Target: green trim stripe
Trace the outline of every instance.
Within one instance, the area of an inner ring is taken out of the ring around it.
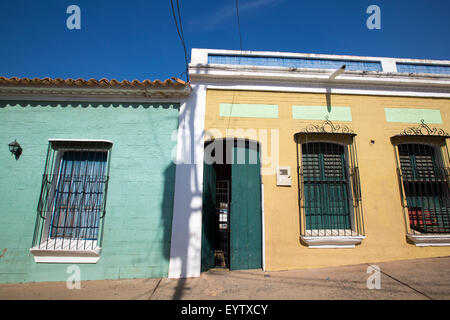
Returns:
[[[254,104],[220,104],[220,117],[232,117],[255,118],[279,118],[278,105]]]
[[[326,115],[330,121],[352,121],[351,109],[350,107],[332,106],[331,107],[325,106],[304,106],[292,105],[292,115],[293,119],[306,120],[325,120]]]
[[[429,123],[440,124],[442,123],[442,119],[441,115],[440,110],[434,109],[423,109],[401,108],[384,108],[385,112],[386,121],[389,122],[417,123],[420,123],[423,118],[425,123]]]

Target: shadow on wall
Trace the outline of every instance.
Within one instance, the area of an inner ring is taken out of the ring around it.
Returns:
[[[157,256],[158,250],[161,250],[161,255],[166,261],[170,261],[170,245],[172,226],[174,196],[175,175],[176,167],[174,163],[170,163],[163,172],[164,178],[163,195],[162,197],[160,214],[161,212],[161,225],[153,226],[157,228],[162,228],[163,233],[162,237],[159,237],[157,242],[153,241],[149,239],[149,245],[144,255],[140,255],[133,260],[133,265],[152,265],[153,259]],[[147,192],[151,193],[151,189]]]
[[[186,289],[186,277],[191,276],[198,266],[195,264],[200,261],[201,251],[201,233],[199,236],[197,228],[201,228],[202,192],[203,177],[202,173],[203,163],[203,146],[204,134],[203,125],[200,133],[199,126],[196,121],[204,121],[204,118],[196,120],[199,95],[200,90],[194,90],[186,103],[184,108],[180,110],[179,122],[178,150],[183,150],[183,152],[177,160],[180,162],[176,166],[177,185],[175,191],[176,200],[174,206],[173,216],[174,218],[172,228],[170,258],[169,276],[174,277],[179,277],[172,299],[177,300],[182,298]],[[201,153],[198,147],[201,146]],[[200,226],[196,225],[200,222]]]
[[[38,176],[42,176],[44,163],[46,154],[41,149],[46,150],[48,142],[47,139],[50,133],[57,133],[58,135],[77,136],[79,132],[81,135],[90,137],[91,132],[101,132],[100,136],[108,136],[112,130],[107,126],[103,126],[102,131],[97,131],[96,125],[98,122],[98,118],[88,117],[91,121],[80,126],[75,126],[66,130],[66,125],[70,120],[64,116],[64,122],[61,121],[50,128],[45,130],[39,129],[38,123],[51,123],[44,114],[46,110],[54,110],[63,109],[67,111],[78,109],[80,114],[85,114],[83,107],[89,109],[97,108],[111,111],[104,112],[108,115],[113,114],[113,116],[108,118],[112,121],[118,120],[116,114],[133,114],[133,119],[137,119],[137,114],[146,114],[147,112],[137,113],[133,111],[138,110],[149,109],[150,113],[154,110],[158,109],[166,114],[166,109],[175,109],[177,117],[179,114],[179,103],[102,103],[80,102],[28,101],[10,100],[8,101],[0,101],[0,113],[4,110],[6,114],[9,110],[14,116],[15,122],[19,123],[26,118],[29,119],[27,124],[33,124],[33,129],[37,133],[37,137],[27,131],[19,124],[16,126],[18,130],[17,139],[20,143],[24,140],[25,157],[20,159],[19,164],[22,160],[29,161],[33,167],[27,172],[32,172]],[[143,250],[134,257],[132,262],[140,274],[142,272],[141,265],[145,265],[158,268],[157,272],[164,273],[164,267],[170,259],[170,244],[174,196],[175,174],[175,164],[170,161],[170,156],[165,156],[162,165],[158,170],[158,181],[162,174],[164,178],[162,186],[158,186],[158,196],[157,200],[152,200],[153,207],[160,208],[159,212],[154,212],[153,215],[154,220],[159,219],[155,237],[158,240],[145,245],[147,250]],[[39,185],[33,186],[33,192],[37,193],[36,200],[28,198],[20,202],[35,209],[38,202],[39,193],[42,180],[39,178]],[[35,219],[33,218],[27,225],[30,231],[30,245],[35,225]],[[14,140],[15,132],[8,132],[14,130],[9,130],[1,135],[3,141],[3,136],[10,136],[13,138],[6,138],[8,143]],[[168,151],[164,144],[155,139],[156,142],[151,142],[156,148],[160,144],[164,152]],[[26,248],[19,248],[27,255],[27,259],[31,257],[28,244]],[[97,269],[99,270],[106,266],[99,263],[96,267],[87,266],[86,268]],[[39,271],[44,270],[49,266],[42,264],[35,268]],[[33,137],[33,152],[30,151],[30,137]],[[175,125],[174,121],[170,120],[170,130],[174,129]],[[0,256],[1,260],[5,261],[5,257],[3,257],[2,247],[0,247]],[[84,132],[80,131],[79,127],[93,129]],[[39,112],[29,112],[25,118],[21,115],[33,110]],[[150,197],[153,190],[145,190]],[[126,112],[118,113],[113,110],[119,111],[120,108]],[[8,251],[6,258],[13,257]],[[145,275],[150,273],[148,271],[154,271],[146,269]],[[155,261],[155,257],[159,257],[160,261]],[[156,127],[159,123],[151,123]],[[8,146],[6,144],[4,150],[7,150]],[[34,113],[39,114],[38,118]],[[169,119],[176,119],[174,116]],[[111,264],[107,267],[114,267]],[[63,112],[61,114],[65,115],[67,113]],[[110,202],[109,198],[106,205]],[[148,235],[143,237],[150,238]],[[105,258],[107,253],[105,249]],[[112,276],[116,276],[115,272]],[[125,139],[122,141],[129,141]],[[168,135],[170,139],[170,133]]]
[[[328,87],[326,89],[326,100],[327,110],[330,114],[331,110],[331,89],[332,88]]]
[[[182,159],[178,159],[181,163],[176,164],[173,159],[166,167],[164,171],[163,194],[160,210],[163,236],[159,238],[164,242],[162,256],[170,264],[177,265],[171,269],[179,271],[181,277],[172,281],[176,281],[176,287],[173,293],[172,300],[182,299],[186,290],[186,276],[192,266],[188,265],[193,255],[200,254],[200,247],[197,248],[197,240],[193,230],[194,215],[202,210],[202,181],[198,182],[198,167],[195,152],[197,144],[203,145],[203,134],[197,136],[193,134],[195,121],[195,108],[186,108],[179,110],[179,132],[183,133],[177,138],[177,147],[184,151]],[[151,263],[158,249],[159,244],[154,243],[149,246],[147,252],[134,260],[135,264],[146,263]],[[185,183],[176,185],[176,179]]]
[[[170,245],[172,229],[173,212],[174,200],[175,176],[176,170],[176,166],[172,161],[166,168],[164,172],[164,186],[163,199],[161,205],[161,210],[164,234],[163,236],[164,246],[164,257],[166,261],[170,261]]]
[[[194,92],[186,108],[180,111],[179,104],[163,103],[152,104],[148,103],[105,103],[83,102],[27,101],[0,101],[0,108],[45,108],[49,110],[56,108],[72,109],[93,108],[127,108],[131,109],[146,108],[173,108],[179,109],[179,125],[183,136],[177,140],[181,150],[191,150],[193,154],[186,155],[191,159],[183,159],[184,163],[176,165],[173,161],[167,165],[164,171],[164,182],[160,211],[161,216],[159,229],[162,234],[158,239],[165,243],[152,243],[147,247],[147,251],[134,258],[134,264],[147,263],[159,256],[170,263],[171,259],[178,261],[178,266],[181,276],[188,275],[190,270],[197,267],[188,264],[190,260],[196,260],[196,255],[200,256],[199,240],[192,229],[193,222],[197,223],[198,212],[201,216],[202,181],[198,181],[203,160],[200,165],[194,154],[198,145],[203,146],[203,132],[199,132],[198,125],[195,124],[196,116],[195,106],[197,98]],[[185,291],[185,279],[180,278],[172,299],[181,299]],[[176,171],[180,181],[185,181],[185,185],[178,187],[180,197],[174,201],[176,195],[174,188]],[[172,236],[173,215],[175,211],[179,213],[175,218],[176,225],[176,234]],[[171,240],[174,236],[178,238],[174,252],[171,253]]]

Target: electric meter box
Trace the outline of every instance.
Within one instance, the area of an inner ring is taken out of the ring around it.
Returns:
[[[281,166],[277,167],[277,186],[291,186],[291,167],[289,166]]]

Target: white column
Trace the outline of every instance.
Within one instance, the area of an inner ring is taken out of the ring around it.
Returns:
[[[196,277],[200,276],[201,264],[202,215],[203,172],[204,138],[206,91],[205,85],[192,85],[193,91],[187,101],[181,105],[180,110],[178,134],[174,202],[172,228],[169,270],[168,277],[175,278]]]

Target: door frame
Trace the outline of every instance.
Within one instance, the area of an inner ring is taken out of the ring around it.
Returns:
[[[226,161],[230,159],[228,155],[229,150],[228,149],[229,147],[234,148],[235,142],[240,141],[244,143],[246,147],[246,143],[253,144],[257,146],[259,160],[260,166],[260,172],[259,172],[261,180],[260,190],[261,200],[261,239],[261,267],[264,272],[266,264],[265,245],[265,226],[264,203],[264,185],[263,181],[261,155],[262,144],[256,140],[245,138],[234,137],[230,136],[225,138],[214,138],[205,140],[204,145],[204,159],[207,158],[205,153],[206,147],[213,143],[218,142],[225,152],[224,160]],[[231,185],[230,186],[230,192],[232,192]],[[214,151],[216,148],[214,146]],[[202,232],[203,234],[203,227]],[[234,161],[234,159],[231,160]]]

